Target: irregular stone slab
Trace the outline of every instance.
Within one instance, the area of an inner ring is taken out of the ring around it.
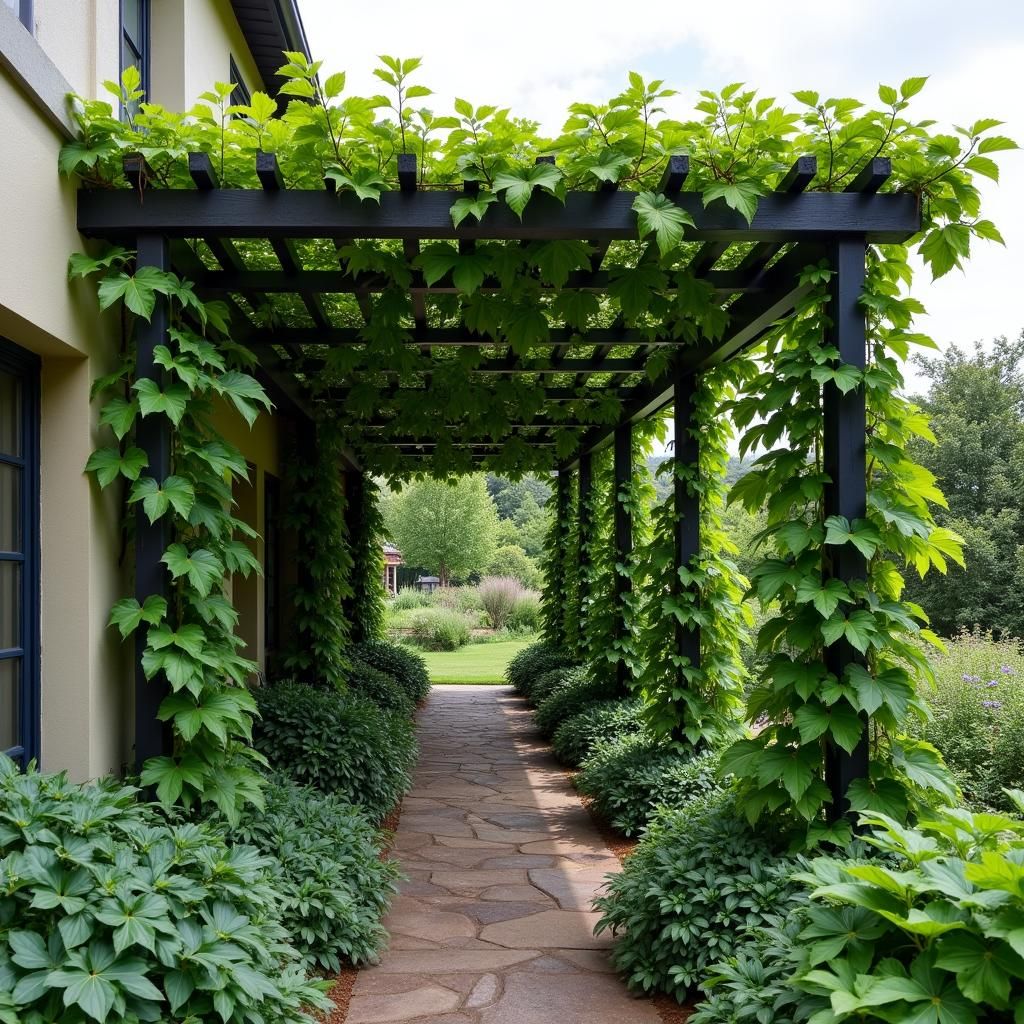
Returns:
[[[398,1022],[456,1009],[461,1001],[460,994],[432,983],[399,994],[383,995],[353,995],[348,1012],[347,1024],[383,1024],[387,1022]]]
[[[489,870],[470,870],[437,870],[432,872],[430,881],[451,890],[458,888],[481,889],[494,885],[528,883],[527,872],[509,869]]]
[[[576,870],[538,868],[529,872],[529,877],[532,884],[554,898],[562,909],[584,910],[589,911],[594,898],[603,892],[605,883],[604,875],[589,868],[584,867]]]
[[[429,940],[435,943],[452,937],[475,936],[477,932],[476,924],[468,918],[459,914],[440,911],[430,908],[422,910],[392,910],[385,918],[384,925],[392,936],[412,937]]]
[[[497,1002],[479,1012],[482,1024],[540,1024],[544,1022],[559,1022],[569,1024],[658,1024],[659,1017],[651,1002],[632,999],[618,980],[604,975],[526,972],[517,972],[506,977],[504,992]]]
[[[513,902],[520,901],[536,901],[543,905],[549,906],[555,901],[546,893],[531,885],[503,885],[490,887],[482,891],[480,898],[487,901]]]
[[[465,1003],[466,1008],[478,1008],[486,1006],[493,1002],[499,993],[501,988],[499,978],[493,974],[486,974],[476,982]]]
[[[599,936],[593,935],[593,929],[601,915],[595,913],[567,910],[549,910],[527,917],[510,920],[485,926],[480,933],[481,938],[508,948],[521,948],[534,947],[566,949],[583,949],[604,948],[611,944],[613,938],[606,932]]]
[[[502,949],[465,949],[446,948],[420,951],[393,950],[388,952],[374,969],[389,973],[412,973],[432,975],[443,972],[460,972],[485,973],[526,961],[540,955],[538,950]]]

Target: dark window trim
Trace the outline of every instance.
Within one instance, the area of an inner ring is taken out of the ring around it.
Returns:
[[[233,55],[229,54],[229,75],[228,82],[236,86],[232,93],[230,100],[232,105],[251,105],[251,92],[245,81]]]
[[[23,454],[20,461],[25,471],[21,499],[22,526],[24,531],[21,589],[22,609],[21,629],[24,675],[20,697],[20,728],[22,746],[9,752],[24,763],[40,757],[40,513],[40,464],[39,449],[40,403],[39,379],[40,363],[39,357],[0,338],[0,368],[23,379],[22,427],[23,431]],[[15,656],[16,648],[2,652],[8,657]]]
[[[151,43],[151,0],[140,0],[142,26],[141,53],[130,40],[133,49],[138,53],[141,78],[141,87],[144,93],[144,99],[148,101],[150,96],[150,68],[152,48]],[[124,10],[124,0],[119,0],[119,60],[120,72],[123,76],[125,68],[123,61],[123,47],[125,39]]]
[[[16,0],[16,16],[22,24],[30,33],[34,35],[34,0]]]

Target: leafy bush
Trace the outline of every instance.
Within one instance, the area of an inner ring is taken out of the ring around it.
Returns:
[[[491,626],[498,631],[505,628],[514,608],[524,592],[522,584],[513,576],[491,576],[483,579],[477,588],[480,599]]]
[[[529,687],[527,697],[530,703],[536,707],[552,694],[563,687],[569,679],[573,678],[583,670],[578,666],[555,668],[537,677]]]
[[[108,780],[77,786],[62,775],[21,774],[11,760],[0,755],[0,851],[3,857],[5,890],[0,919],[0,1020],[22,1024],[81,1024],[88,1019],[109,1024],[137,1024],[141,1021],[229,1021],[233,1024],[312,1024],[301,1008],[327,1007],[320,988],[309,981],[279,919],[279,902],[272,880],[274,862],[247,846],[229,846],[214,823],[170,825],[150,806],[137,802],[137,791]]]
[[[594,902],[602,915],[596,931],[610,930],[619,936],[610,956],[632,989],[665,991],[680,1001],[702,980],[708,966],[733,955],[748,930],[768,924],[802,902],[801,886],[790,879],[795,863],[780,855],[765,836],[753,832],[738,812],[733,794],[719,793],[690,805],[684,811],[666,811],[656,815],[634,853],[626,860],[621,874],[610,876],[607,893]]]
[[[544,673],[560,668],[566,668],[572,665],[572,659],[565,650],[540,641],[525,648],[512,658],[506,668],[506,679],[521,694],[528,695],[532,683]]]
[[[634,733],[598,744],[584,761],[575,783],[579,791],[592,798],[595,810],[614,828],[629,836],[638,835],[660,807],[680,809],[696,798],[706,797],[718,789],[719,754],[710,752],[694,756],[686,754],[644,733]]]
[[[349,691],[356,693],[371,700],[384,710],[411,716],[414,710],[413,701],[394,676],[376,669],[371,665],[356,658],[352,658],[347,683]]]
[[[379,835],[363,812],[335,794],[327,794],[294,784],[286,776],[278,776],[265,786],[266,810],[246,813],[240,824],[231,831],[232,838],[251,844],[277,861],[272,881],[281,899],[281,921],[308,965],[336,972],[343,962],[358,963],[371,959],[387,938],[380,921],[397,889],[398,863],[380,858]]]
[[[686,1024],[798,1024],[808,1020],[819,1006],[818,1001],[797,990],[792,983],[793,974],[803,960],[803,944],[800,936],[807,922],[804,906],[789,906],[787,918],[767,915],[767,925],[749,932],[733,956],[713,966],[701,985],[705,995]]]
[[[564,671],[560,684],[539,702],[535,717],[538,728],[544,736],[550,737],[561,723],[596,702],[613,697],[614,684],[610,680],[596,679],[584,668],[577,668]]]
[[[429,674],[422,656],[406,647],[382,641],[368,641],[353,647],[351,653],[353,657],[395,678],[411,699],[415,705],[427,697],[430,690]]]
[[[937,685],[923,692],[933,711],[932,721],[909,723],[910,730],[938,747],[970,805],[980,808],[1011,809],[1003,790],[1024,787],[1024,653],[1018,639],[995,640],[991,634],[976,630],[972,633],[964,632],[948,643],[946,654],[933,659]]]
[[[468,614],[476,622],[479,614],[485,610],[476,587],[469,586],[440,588],[434,592],[435,603],[441,607]]]
[[[993,814],[971,814],[961,809],[939,809],[933,818],[911,829],[882,814],[866,813],[860,817],[871,829],[865,840],[896,858],[896,865],[815,861],[810,872],[798,876],[813,889],[808,924],[801,937],[807,947],[808,969],[797,976],[796,986],[820,1000],[822,1020],[935,1022],[1022,1021],[1024,1012],[1024,822]],[[1024,813],[1024,792],[1008,794],[1017,811]]]
[[[397,594],[388,601],[388,610],[393,611],[404,611],[419,608],[428,607],[435,603],[432,599],[432,595],[407,587],[399,590]]]
[[[601,701],[593,704],[562,722],[554,732],[552,743],[555,754],[563,763],[577,767],[598,743],[639,732],[643,729],[641,701],[637,699]]]
[[[543,577],[536,563],[519,544],[504,544],[497,548],[488,566],[488,574],[494,576],[514,577],[524,588],[536,589],[543,585]]]
[[[464,614],[444,608],[439,607],[418,610],[412,613],[409,622],[413,642],[424,649],[434,651],[452,651],[469,644],[471,637],[471,623]]]
[[[541,611],[542,607],[540,595],[531,591],[526,591],[515,601],[506,623],[506,628],[512,631],[523,633],[534,633],[540,631],[542,624]]]
[[[361,806],[375,823],[392,810],[408,787],[416,750],[412,722],[404,715],[385,712],[369,699],[350,693],[338,693],[291,682],[255,690],[261,717],[254,730],[254,745],[267,759],[271,768],[285,772],[296,782],[311,785],[324,792],[337,793],[350,802]]]

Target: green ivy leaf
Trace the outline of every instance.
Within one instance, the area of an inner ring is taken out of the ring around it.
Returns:
[[[206,770],[199,758],[192,754],[186,753],[179,758],[165,757],[150,758],[145,764],[141,776],[142,786],[156,786],[157,798],[166,806],[170,806],[177,801],[186,785],[200,794],[204,791]],[[168,984],[169,976],[165,980],[165,987],[172,1004],[172,1010],[181,1005],[192,993],[194,986],[189,981],[187,991],[180,1000],[176,1000],[172,985]],[[184,974],[175,981],[179,986],[183,984]]]
[[[820,766],[820,753],[816,746],[792,747],[781,745],[774,745],[763,749],[757,768],[757,777],[760,785],[765,786],[777,781],[782,784],[793,800],[798,800],[808,790],[815,778]]]
[[[665,255],[682,241],[684,227],[694,225],[692,217],[664,195],[651,192],[641,192],[636,196],[632,208],[637,213],[639,238],[643,238],[654,232],[660,255]]]
[[[118,397],[105,404],[100,413],[100,423],[111,427],[119,442],[128,434],[132,427],[139,409],[137,402]]]
[[[182,543],[175,543],[168,548],[161,560],[168,568],[174,580],[186,575],[190,584],[202,598],[208,596],[214,585],[223,578],[224,568],[219,559],[210,551],[202,547],[190,552]]]
[[[553,300],[551,309],[554,316],[563,319],[567,326],[585,332],[591,318],[600,312],[600,301],[595,293],[581,290],[560,291]]]
[[[881,538],[876,528],[867,519],[857,519],[851,524],[844,516],[830,516],[825,520],[826,532],[825,543],[833,545],[852,543],[865,558],[870,559],[881,545]]]
[[[747,181],[731,183],[724,182],[713,185],[703,192],[703,203],[706,207],[716,200],[721,199],[732,209],[740,213],[750,225],[755,214],[759,197],[764,194],[765,188],[761,184]]]
[[[179,476],[171,475],[160,484],[150,476],[137,480],[132,489],[129,498],[130,503],[142,501],[145,513],[151,524],[161,517],[172,507],[182,519],[187,519],[195,501],[195,494],[193,486],[189,481]]]
[[[139,407],[142,415],[165,414],[175,426],[179,425],[186,411],[190,395],[189,389],[183,383],[172,383],[163,391],[155,380],[144,378],[135,382],[132,386],[138,397]]]
[[[86,464],[86,471],[95,473],[101,488],[105,488],[120,476],[132,481],[137,480],[141,472],[148,464],[148,458],[142,450],[136,447],[128,448],[123,454],[119,448],[109,447],[93,452]]]
[[[255,378],[248,374],[235,370],[231,370],[213,379],[213,388],[219,394],[228,398],[251,427],[259,414],[259,406],[268,412],[273,406],[263,388]]]
[[[542,280],[559,289],[565,285],[571,272],[584,267],[589,268],[591,249],[586,243],[575,240],[554,240],[538,245],[530,251],[530,258],[539,269]]]
[[[482,220],[489,206],[498,201],[497,195],[492,192],[481,192],[474,196],[469,195],[461,197],[454,202],[450,210],[453,226],[458,227],[467,216],[473,216],[478,222]]]
[[[157,595],[149,595],[142,606],[135,598],[127,598],[117,601],[111,611],[108,624],[117,626],[123,639],[134,632],[143,621],[154,625],[160,623],[167,615],[167,600]]]
[[[933,790],[952,803],[957,799],[957,788],[937,749],[925,741],[917,741],[901,737],[893,740],[891,746],[893,763],[898,769],[902,770],[911,781],[922,788]]]
[[[850,603],[853,599],[844,583],[836,579],[830,579],[822,583],[820,579],[812,576],[801,578],[796,591],[796,600],[797,604],[811,602],[822,617],[828,620],[841,602]]]
[[[333,167],[325,170],[324,177],[330,179],[335,182],[339,195],[345,191],[352,191],[363,201],[369,200],[380,203],[381,194],[387,187],[387,183],[376,170],[369,168],[358,168],[350,174],[337,167]]]
[[[562,181],[562,171],[554,164],[542,163],[497,174],[494,183],[494,192],[505,192],[505,201],[520,219],[535,189],[539,186],[555,196]]]
[[[132,275],[123,272],[116,274],[107,275],[100,281],[98,292],[100,308],[105,310],[121,299],[131,312],[147,320],[151,319],[155,306],[157,294],[172,295],[179,289],[180,283],[175,275],[153,267],[145,266],[140,268]]]
[[[837,613],[821,624],[821,632],[826,644],[830,646],[844,636],[860,653],[866,653],[873,636],[878,632],[873,615],[864,609],[858,609],[851,612],[848,617]]]

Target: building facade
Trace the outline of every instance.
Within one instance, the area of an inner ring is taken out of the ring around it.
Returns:
[[[276,93],[274,75],[283,49],[309,52],[295,0],[0,0],[0,130],[5,141],[0,178],[5,221],[0,236],[0,748],[23,762],[35,757],[46,770],[67,769],[76,780],[119,771],[133,762],[133,648],[106,626],[111,604],[131,590],[131,571],[122,529],[124,496],[113,486],[102,494],[83,468],[100,438],[90,391],[92,381],[116,366],[121,332],[116,318],[99,314],[92,284],[68,281],[67,257],[87,246],[76,230],[75,183],[58,176],[58,150],[75,132],[66,97],[108,98],[102,82],[117,79],[128,64],[138,65],[149,100],[172,109],[188,109],[213,82],[236,81],[240,97],[258,90]],[[254,546],[266,575],[231,582],[247,654],[264,669],[278,639],[287,565],[279,529],[281,453],[291,427],[285,415],[263,416],[252,430],[228,407],[218,411],[219,430],[242,450],[250,467],[250,482],[236,490],[238,514],[261,533]]]

